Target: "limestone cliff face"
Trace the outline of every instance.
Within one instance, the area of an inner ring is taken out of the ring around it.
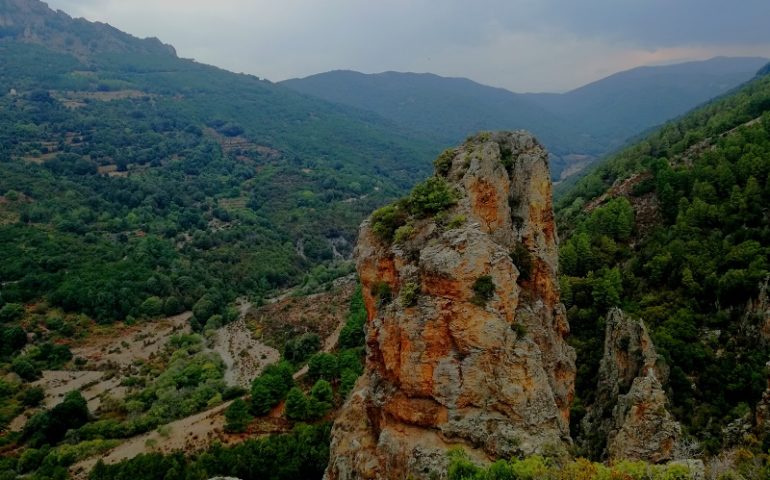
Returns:
[[[569,330],[557,283],[557,241],[551,202],[551,185],[545,149],[527,132],[480,134],[440,158],[439,173],[456,193],[456,205],[428,218],[411,216],[395,243],[378,237],[371,218],[362,224],[355,253],[368,314],[366,369],[334,425],[327,479],[384,479],[444,475],[447,449],[459,445],[481,462],[494,458],[564,449],[569,443],[569,407],[574,391],[574,351],[564,342]]]
[[[581,442],[591,455],[614,459],[640,459],[655,462],[671,460],[680,434],[680,427],[667,410],[667,398],[662,386],[668,379],[668,368],[658,355],[643,323],[626,315],[619,309],[613,309],[607,315],[604,350],[599,370],[596,398],[583,420]]]

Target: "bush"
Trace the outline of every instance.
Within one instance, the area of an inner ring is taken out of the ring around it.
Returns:
[[[371,293],[374,298],[377,299],[378,303],[380,306],[388,304],[392,301],[392,293],[390,285],[384,281],[380,281],[373,284],[371,288]]]
[[[457,200],[457,195],[443,178],[439,177],[431,177],[414,187],[408,199],[409,211],[414,215],[422,217],[433,215],[447,209],[455,204]]]
[[[294,385],[293,374],[293,370],[288,362],[281,362],[281,363],[268,366],[259,377],[254,380],[252,384],[251,395],[251,411],[256,415],[265,415],[275,406],[283,400],[287,393]]]
[[[452,148],[445,150],[434,160],[434,167],[437,175],[441,176],[446,177],[451,169],[452,162],[456,154],[456,150]]]
[[[484,306],[494,295],[496,287],[491,276],[486,275],[481,277],[480,277],[474,282],[473,289],[474,294],[471,300],[475,305]]]
[[[287,418],[291,420],[300,421],[308,419],[309,415],[309,403],[307,398],[302,391],[297,387],[293,387],[287,394],[285,406],[285,413]]]
[[[400,302],[403,307],[409,307],[415,305],[417,301],[420,292],[420,288],[418,284],[409,282],[402,287],[400,294]]]
[[[338,343],[340,349],[345,349],[363,346],[365,341],[365,326],[367,317],[367,313],[363,301],[361,288],[359,284],[351,300],[346,322],[341,332]]]
[[[406,224],[398,228],[395,232],[393,241],[398,244],[401,244],[408,240],[413,236],[415,232],[415,228],[410,224]]]
[[[19,304],[13,303],[6,303],[0,310],[0,323],[7,323],[15,321],[21,319],[23,316],[25,311],[23,306]]]
[[[45,391],[40,387],[30,387],[23,392],[21,396],[21,400],[24,405],[30,407],[35,407],[39,405],[45,397]]]
[[[236,398],[225,411],[225,418],[226,420],[225,431],[233,433],[240,433],[245,432],[248,425],[251,420],[247,403],[242,398]]]
[[[339,370],[337,357],[332,354],[323,352],[315,355],[310,359],[309,364],[308,376],[311,380],[324,379],[328,381],[332,381],[338,376]]]
[[[402,208],[400,204],[394,204],[385,206],[375,211],[372,215],[372,232],[382,241],[390,243],[393,239],[395,233],[397,229],[405,224],[407,219],[407,212]]]
[[[315,333],[305,333],[286,342],[284,349],[284,358],[289,361],[298,364],[303,362],[314,353],[318,351],[321,347],[321,338]]]

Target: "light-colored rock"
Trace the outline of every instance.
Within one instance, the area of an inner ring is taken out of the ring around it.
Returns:
[[[455,150],[446,179],[458,192],[458,203],[437,218],[412,219],[414,234],[400,245],[384,242],[373,233],[371,219],[362,224],[355,254],[368,314],[366,369],[340,414],[332,431],[331,456],[326,479],[355,479],[426,478],[446,475],[447,449],[460,445],[481,464],[495,458],[563,450],[569,445],[569,407],[574,391],[574,351],[564,341],[569,329],[559,295],[556,270],[558,255],[546,151],[526,132],[479,134]],[[474,301],[473,284],[481,277],[490,276],[495,286],[495,293],[486,303]],[[531,255],[530,275],[523,279],[510,254],[521,244]],[[399,298],[404,287],[417,285],[419,292],[415,305],[406,305]],[[375,286],[384,282],[392,292],[393,301],[385,304],[374,297]],[[455,218],[460,225],[446,226]]]
[[[661,463],[672,459],[677,441],[681,435],[681,427],[666,409],[667,399],[659,381],[651,371],[647,376],[641,376],[634,379],[631,389],[627,394],[619,396],[617,404],[613,410],[614,424],[608,435],[607,448],[608,457],[612,459],[622,459],[643,460],[655,463]]]
[[[657,353],[643,322],[627,315],[615,307],[607,314],[603,357],[599,369],[596,396],[581,424],[580,444],[590,455],[613,459],[629,458],[660,462],[672,459],[673,451],[682,429],[666,409],[667,401],[662,385],[667,381],[669,372],[665,363]]]

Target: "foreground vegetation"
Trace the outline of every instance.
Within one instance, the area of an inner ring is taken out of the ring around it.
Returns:
[[[705,475],[714,480],[761,479],[770,477],[770,456],[764,455],[758,457],[748,452],[739,452],[737,460],[729,467],[717,462],[710,463],[707,467],[696,462],[685,462],[657,465],[639,461],[621,461],[609,466],[580,458],[574,461],[560,462],[539,456],[534,456],[522,459],[500,460],[485,468],[480,467],[473,463],[463,450],[450,451],[450,464],[448,470],[448,480],[699,480]]]

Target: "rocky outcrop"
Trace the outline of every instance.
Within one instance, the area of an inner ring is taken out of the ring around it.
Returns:
[[[680,426],[667,410],[667,398],[662,386],[668,380],[668,368],[657,354],[643,322],[632,318],[616,308],[610,311],[607,316],[603,357],[600,364],[595,400],[582,421],[580,442],[591,456],[615,459],[641,459],[657,463],[672,459],[677,440],[681,432]]]
[[[446,470],[446,449],[459,445],[480,462],[512,455],[564,450],[569,443],[569,408],[574,390],[574,351],[564,342],[569,330],[557,283],[557,241],[551,202],[551,187],[546,151],[526,132],[481,134],[437,159],[437,184],[446,183],[455,197],[452,207],[426,216],[410,210],[408,202],[401,202],[389,213],[402,224],[393,241],[382,235],[381,219],[371,218],[362,224],[355,254],[368,314],[366,369],[335,423],[332,434],[331,459],[325,478],[338,479],[443,478]]]
[[[755,421],[760,434],[764,437],[770,435],[770,377],[768,377],[767,383],[767,387],[755,409]],[[766,370],[770,373],[770,360],[766,364]]]
[[[0,6],[0,37],[9,37],[22,42],[43,45],[54,50],[70,54],[84,61],[96,54],[107,53],[132,53],[167,56],[176,56],[176,52],[172,46],[164,44],[156,38],[139,39],[116,29],[108,24],[97,22],[89,22],[83,19],[74,19],[60,10],[54,11],[45,3],[39,0],[2,0]]]

